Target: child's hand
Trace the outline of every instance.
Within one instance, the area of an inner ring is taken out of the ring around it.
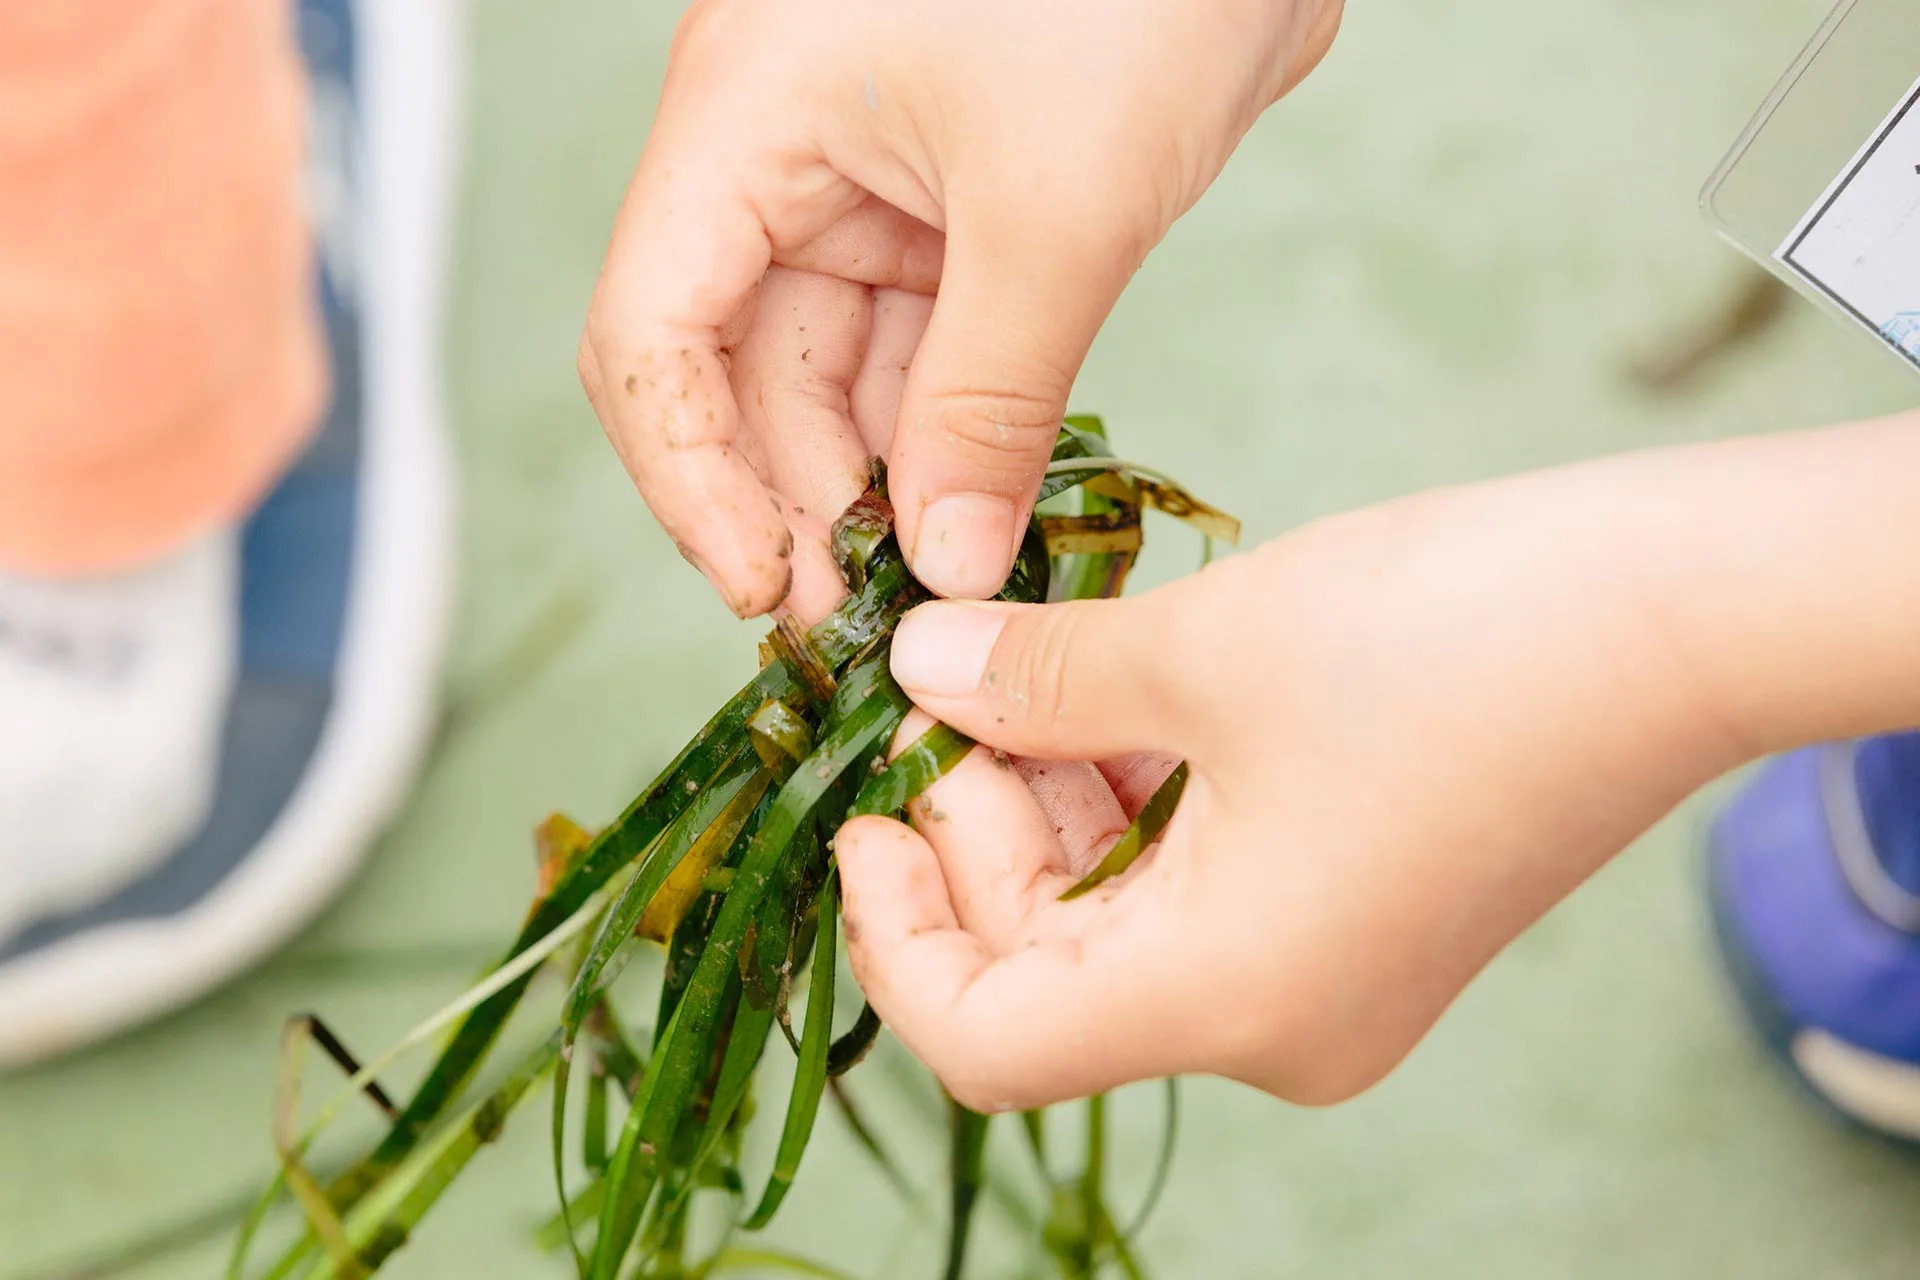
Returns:
[[[1342,0],[923,0],[835,0],[814,4],[705,0],[690,8],[675,42],[659,112],[613,236],[580,351],[580,375],[601,421],[656,516],[740,615],[763,613],[794,592],[797,613],[819,615],[839,588],[824,547],[825,525],[863,488],[870,454],[888,456],[902,542],[915,572],[941,594],[986,597],[1006,576],[1074,377],[1096,330],[1140,261],[1208,185],[1255,117],[1315,64],[1334,36]]]
[[[1920,722],[1920,569],[1911,553],[1920,533],[1909,477],[1920,472],[1920,420],[1634,456],[1427,496],[1324,522],[1135,600],[1029,607],[942,601],[908,615],[894,641],[893,670],[921,707],[988,744],[1025,756],[1122,765],[1052,764],[1032,787],[981,749],[929,792],[908,827],[870,817],[838,834],[853,969],[882,1017],[964,1102],[985,1109],[1032,1106],[1164,1073],[1219,1072],[1301,1102],[1333,1101],[1362,1089],[1393,1067],[1496,951],[1688,792],[1738,762],[1788,745]],[[1141,762],[1143,751],[1189,760],[1193,776],[1166,839],[1124,878],[1069,904],[1057,898],[1092,866],[1168,768]]]

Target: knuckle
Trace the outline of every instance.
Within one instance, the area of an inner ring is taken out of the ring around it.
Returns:
[[[1029,610],[1022,615],[1022,625],[1004,662],[996,658],[985,676],[999,698],[1020,718],[1043,724],[1063,718],[1069,710],[1066,694],[1071,666],[1078,651],[1085,618],[1085,606],[1077,603]]]
[[[1022,478],[1032,459],[1049,455],[1061,425],[1061,401],[1049,394],[965,389],[937,393],[930,404],[937,436],[966,462],[992,472],[1021,470]]]

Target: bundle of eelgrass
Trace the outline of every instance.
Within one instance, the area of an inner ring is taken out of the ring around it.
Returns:
[[[774,1269],[833,1277],[822,1265],[729,1245],[734,1232],[765,1226],[793,1181],[824,1093],[872,1047],[881,1025],[869,1006],[836,1038],[833,1031],[839,916],[831,840],[841,821],[858,814],[895,814],[964,756],[973,743],[938,725],[887,764],[886,751],[909,706],[888,672],[888,644],[897,619],[927,595],[908,572],[895,543],[882,478],[833,528],[833,548],[852,595],[810,633],[784,622],[763,646],[764,665],[616,822],[594,836],[558,816],[542,826],[540,891],[508,953],[480,984],[364,1069],[311,1017],[289,1023],[275,1131],[282,1173],[263,1196],[238,1240],[228,1276],[241,1278],[255,1230],[283,1190],[293,1193],[307,1226],[265,1276],[358,1277],[377,1271],[536,1084],[551,1076],[553,1153],[562,1209],[548,1232],[592,1280],[707,1276]],[[1098,419],[1072,418],[1062,428],[1042,493],[1043,513],[1034,523],[1001,598],[1028,601],[1118,595],[1141,543],[1141,507],[1156,506],[1231,542],[1238,525],[1155,474],[1112,458]],[[1132,1253],[1103,1201],[1103,1110],[1093,1101],[1085,1172],[1055,1186],[1041,1241],[1064,1275],[1090,1276],[1110,1264],[1138,1276]],[[754,1075],[777,1025],[798,1059],[772,1172],[759,1194],[747,1195],[739,1160]],[[562,966],[570,984],[554,1034],[465,1100],[538,968]],[[371,1152],[325,1182],[306,1165],[309,1149],[346,1100],[363,1091],[389,1116],[389,1131]],[[953,1105],[948,1277],[960,1276],[989,1119]],[[650,942],[667,948],[653,1033],[636,1038],[623,1026],[608,993],[637,950]],[[1120,872],[1165,828],[1186,775],[1175,772],[1078,891]],[[352,1074],[348,1086],[300,1132],[297,1117],[301,1054],[318,1042]],[[379,1069],[448,1026],[452,1035],[405,1108],[393,1107],[375,1079]],[[568,1192],[568,1077],[586,1063],[580,1146],[585,1186]],[[692,1206],[701,1196],[727,1201],[726,1225],[692,1240]],[[787,1010],[798,972],[809,974],[802,1024],[794,1029]],[[1025,1129],[1045,1167],[1040,1116],[1030,1114]],[[879,1147],[855,1121],[865,1146],[880,1159]]]

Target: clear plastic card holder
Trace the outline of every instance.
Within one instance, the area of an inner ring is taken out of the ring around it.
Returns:
[[[1863,327],[1920,371],[1920,0],[1842,0],[1773,91],[1709,181],[1702,195],[1703,210],[1722,235],[1847,323]]]

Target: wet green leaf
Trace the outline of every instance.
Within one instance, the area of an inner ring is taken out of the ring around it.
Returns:
[[[770,1221],[791,1185],[812,1130],[826,1082],[832,1031],[836,947],[837,881],[830,875],[820,895],[820,931],[814,947],[804,1030],[786,1118],[770,1178],[757,1206],[743,1224],[745,1230],[758,1230]]]
[[[1190,771],[1184,761],[1164,781],[1105,857],[1088,875],[1060,896],[1062,901],[1078,898],[1103,883],[1124,873],[1147,847],[1159,838],[1174,814]]]
[[[858,1140],[913,1204],[912,1190],[845,1094],[838,1074],[859,1063],[881,1028],[870,1005],[837,1040],[832,1036],[839,908],[827,851],[844,814],[896,814],[966,756],[973,743],[937,725],[887,765],[883,755],[908,706],[885,668],[892,629],[905,611],[929,597],[903,564],[880,469],[867,492],[833,531],[833,549],[853,592],[825,621],[804,634],[788,619],[763,648],[766,664],[612,825],[590,840],[575,823],[548,823],[536,900],[511,948],[484,981],[422,1025],[352,1082],[368,1082],[403,1050],[452,1027],[450,1038],[374,1150],[323,1188],[301,1161],[347,1091],[296,1136],[297,1105],[281,1128],[286,1171],[249,1215],[228,1272],[240,1277],[253,1232],[278,1192],[293,1186],[315,1227],[278,1256],[268,1280],[306,1269],[315,1275],[364,1275],[391,1254],[540,1077],[554,1076],[553,1157],[564,1195],[568,1079],[574,1050],[583,1044],[592,1064],[579,1140],[587,1184],[541,1232],[548,1245],[569,1245],[592,1218],[590,1271],[595,1280],[686,1280],[758,1269],[842,1280],[829,1267],[721,1242],[703,1263],[686,1258],[696,1192],[740,1197],[740,1136],[753,1111],[752,1082],[775,1024],[787,1031],[800,1058],[770,1179],[746,1224],[758,1227],[774,1214],[800,1165],[824,1093],[832,1090]],[[1114,459],[1099,419],[1075,415],[1063,423],[1042,495],[1050,499],[1079,486],[1027,530],[1001,599],[1079,598],[1117,594],[1137,549],[1143,505],[1171,512],[1221,537],[1233,523],[1153,470]],[[947,1273],[959,1277],[980,1192],[1024,1230],[1040,1226],[1014,1184],[986,1172],[987,1117],[951,1107],[952,1201]],[[1082,1177],[1055,1184],[1072,1214],[1054,1213],[1055,1256],[1138,1275],[1126,1234],[1115,1229],[1102,1198],[1104,1126],[1096,1122]],[[448,1117],[484,1065],[538,967],[563,966],[573,972],[555,1038],[457,1116]],[[637,935],[667,945],[657,1025],[644,1061],[615,1019],[609,992],[635,952]],[[1068,896],[1119,873],[1161,834],[1177,803],[1183,765],[1089,878]],[[812,984],[800,1035],[786,1026],[786,999],[809,954]],[[1148,1198],[1128,1228],[1135,1231],[1164,1185],[1177,1120],[1170,1095],[1166,1134]],[[1023,1118],[1045,1167],[1039,1114]],[[615,1088],[629,1106],[614,1123]]]
[[[950,1216],[945,1274],[946,1280],[962,1280],[974,1213],[983,1180],[985,1165],[985,1146],[990,1117],[973,1111],[948,1098],[950,1141]]]

